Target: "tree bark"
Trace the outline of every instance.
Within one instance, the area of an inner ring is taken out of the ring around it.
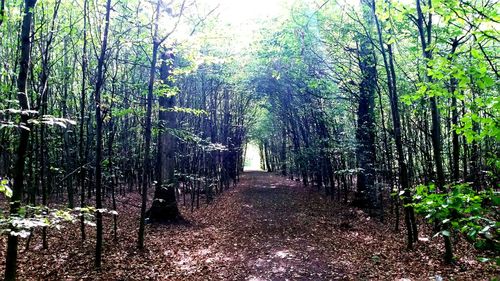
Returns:
[[[436,189],[439,193],[443,191],[445,180],[442,161],[441,146],[442,139],[441,138],[441,126],[440,113],[437,104],[437,99],[434,95],[429,98],[431,111],[432,125],[432,132],[431,136],[434,160],[435,164],[437,177],[436,182]],[[425,74],[426,82],[432,83],[432,77],[429,76],[427,71],[429,60],[432,60],[432,50],[429,49],[431,43],[432,21],[432,15],[430,12],[427,16],[427,22],[424,23],[424,17],[421,6],[421,0],[416,0],[417,14],[417,25],[419,33],[423,57],[426,65]],[[445,247],[445,262],[451,263],[453,258],[450,236],[443,236]],[[428,0],[427,4],[428,8],[432,8],[432,0]]]
[[[2,24],[3,24],[5,15],[5,0],[1,0],[0,3],[0,28]]]
[[[79,145],[78,149],[79,161],[79,173],[80,195],[80,207],[83,208],[85,207],[85,183],[86,169],[85,164],[86,160],[84,152],[84,133],[85,117],[86,95],[86,83],[87,61],[87,17],[88,1],[84,0],[83,13],[83,37],[82,60],[82,75],[80,99],[80,113],[79,136]],[[80,217],[80,227],[81,239],[84,240],[86,239],[85,227],[85,220],[83,212]]]
[[[159,98],[160,110],[159,114],[160,126],[160,139],[158,151],[159,155],[159,161],[158,165],[160,170],[153,200],[152,205],[149,211],[149,218],[155,222],[170,222],[178,220],[180,216],[176,201],[175,188],[177,184],[175,174],[175,150],[176,144],[174,135],[169,130],[176,129],[176,116],[173,110],[175,103],[175,96],[168,93],[162,93]],[[173,85],[171,81],[173,61],[174,57],[170,50],[168,50],[162,54],[161,59],[160,77],[163,84],[170,90]],[[209,156],[210,160],[212,160],[212,155]]]
[[[367,29],[368,34],[363,35],[359,47],[359,66],[361,73],[362,79],[359,86],[359,95],[357,115],[358,118],[357,123],[356,136],[357,146],[356,150],[358,171],[357,178],[357,187],[356,198],[354,204],[368,209],[370,214],[378,216],[380,205],[376,187],[374,183],[375,179],[375,131],[374,108],[375,104],[374,99],[377,82],[376,57],[370,38],[370,31],[374,23],[369,0],[362,0],[363,16]]]
[[[28,74],[30,66],[30,51],[32,43],[30,39],[31,28],[33,17],[33,10],[37,0],[24,0],[24,13],[20,38],[21,42],[20,46],[21,52],[19,63],[20,67],[17,82],[17,88],[18,92],[17,96],[21,110],[25,111],[30,110],[30,107],[27,90],[27,86]],[[19,210],[24,190],[24,173],[26,153],[28,146],[30,131],[25,128],[20,128],[20,133],[19,142],[17,150],[17,157],[14,169],[14,179],[10,209],[10,216],[16,216]],[[18,239],[16,235],[8,234],[5,272],[5,281],[16,281],[17,269]],[[28,127],[29,116],[26,114],[21,114],[21,124]]]
[[[95,101],[96,109],[95,113],[96,127],[96,142],[95,177],[96,207],[96,240],[95,263],[95,267],[99,269],[101,267],[102,259],[103,227],[102,214],[101,209],[103,208],[102,201],[102,163],[103,157],[102,153],[103,145],[102,119],[101,102],[101,93],[104,82],[104,67],[106,56],[110,20],[111,4],[111,0],[107,0],[106,5],[105,24],[104,28],[101,48],[97,68],[97,79],[95,89]]]
[[[408,171],[404,153],[402,141],[401,124],[399,105],[399,100],[397,90],[396,77],[392,48],[391,44],[388,47],[388,53],[386,51],[382,34],[382,29],[376,15],[375,1],[371,0],[371,5],[377,28],[379,42],[386,72],[392,119],[397,156],[397,160],[399,173],[399,180],[403,193],[404,202],[405,220],[407,231],[407,249],[413,249],[413,242],[417,240],[417,230],[416,223],[414,220],[414,212],[413,207],[409,206],[412,201],[409,182]],[[397,218],[399,218],[399,204],[397,204],[396,209]],[[399,197],[399,191],[397,196]]]

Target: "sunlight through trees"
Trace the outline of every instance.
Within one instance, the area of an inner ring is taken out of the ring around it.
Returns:
[[[208,246],[219,239],[199,238],[196,228],[218,224],[210,210],[217,210],[229,218],[260,218],[248,238],[268,229],[280,229],[286,241],[294,240],[284,225],[294,225],[278,217],[292,212],[302,227],[311,221],[315,224],[302,232],[329,231],[351,242],[354,225],[363,242],[372,241],[389,252],[364,252],[363,247],[338,255],[341,260],[353,255],[372,264],[341,265],[350,279],[399,279],[421,267],[427,279],[430,271],[445,272],[447,280],[496,276],[500,259],[499,189],[500,177],[500,63],[500,6],[497,1],[467,0],[213,0],[42,0],[0,0],[0,247],[5,280],[53,279],[81,279],[85,271],[93,271],[91,279],[121,278],[119,256],[150,260],[168,250],[184,261],[195,259],[178,251],[182,243]],[[218,270],[211,262],[183,276],[172,263],[151,263],[152,279],[197,280]],[[244,235],[229,225],[217,225],[214,236]],[[279,280],[293,276],[275,264],[272,278]],[[310,217],[318,204],[336,212],[316,212],[321,218]],[[382,234],[373,235],[368,227],[358,227],[364,219]],[[321,280],[322,276],[310,272],[300,280]],[[255,270],[255,263],[247,263],[233,270]],[[312,256],[325,257],[331,254],[314,248]],[[295,202],[296,206],[279,205],[280,198]],[[402,268],[400,272],[379,270],[381,266]],[[403,260],[394,246],[409,250]],[[59,256],[81,256],[80,263]],[[187,227],[194,230],[183,237],[178,232]],[[309,205],[304,194],[318,196]],[[134,276],[141,276],[144,270],[134,266]],[[331,242],[324,249],[344,248]],[[258,205],[276,209],[260,211]],[[245,278],[261,278],[250,272]],[[269,186],[263,179],[279,182]],[[391,265],[380,260],[390,256]]]

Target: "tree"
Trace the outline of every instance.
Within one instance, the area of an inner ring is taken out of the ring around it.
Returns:
[[[158,27],[162,5],[162,1],[158,0],[155,7],[154,12],[152,47],[152,54],[149,75],[146,116],[145,133],[145,145],[144,166],[142,182],[142,193],[141,214],[138,238],[138,247],[143,250],[144,246],[144,236],[146,213],[147,195],[147,191],[149,183],[148,178],[148,174],[150,171],[150,157],[151,135],[152,125],[151,121],[155,79],[156,75],[156,66],[158,58],[158,52],[160,47],[169,37],[175,30],[180,20],[181,15],[184,11],[186,0],[182,2],[178,16],[178,19],[170,31],[165,36],[160,36]],[[167,8],[171,11],[170,7]]]
[[[360,35],[359,49],[358,53],[359,59],[359,66],[361,73],[361,81],[359,87],[359,91],[357,117],[358,117],[356,134],[357,146],[356,152],[359,171],[357,177],[357,193],[356,198],[357,202],[360,206],[369,208],[370,213],[380,215],[380,206],[379,198],[375,184],[375,163],[376,159],[375,142],[375,119],[374,121],[375,94],[377,83],[376,59],[375,54],[371,40],[371,31],[374,24],[374,18],[371,9],[370,1],[362,1],[363,11],[363,16],[368,34]]]
[[[172,221],[176,221],[179,217],[179,213],[175,193],[175,189],[177,185],[175,174],[175,158],[174,156],[176,145],[175,137],[171,131],[176,129],[176,118],[174,109],[175,103],[175,94],[172,94],[173,88],[172,79],[172,72],[174,61],[174,56],[171,50],[166,50],[161,57],[160,78],[164,86],[166,86],[165,91],[159,98],[160,111],[159,113],[160,131],[158,153],[159,154],[158,161],[159,173],[155,189],[155,193],[152,205],[149,211],[149,218],[153,221],[159,222]]]
[[[106,57],[110,21],[111,5],[111,0],[106,1],[105,20],[102,41],[97,68],[97,79],[94,91],[96,109],[95,112],[96,130],[95,173],[96,207],[96,240],[95,263],[95,268],[100,268],[102,261],[103,226],[102,215],[102,211],[103,207],[102,202],[102,162],[103,158],[102,155],[103,143],[102,122],[103,124],[102,115],[102,110],[101,93],[104,83],[104,68]]]
[[[443,191],[445,180],[443,166],[442,162],[441,147],[442,140],[441,133],[440,114],[437,103],[437,97],[433,95],[429,97],[432,120],[432,132],[431,136],[432,142],[434,159],[437,177],[436,184],[438,192]],[[417,14],[417,24],[424,61],[426,65],[425,75],[427,82],[432,83],[432,79],[429,75],[427,69],[428,61],[432,59],[432,49],[431,45],[432,35],[432,14],[430,11],[427,15],[427,22],[424,23],[424,16],[422,9],[421,0],[416,0]],[[453,258],[451,241],[449,236],[443,236],[446,250],[445,259],[447,262],[451,262]],[[432,7],[432,1],[429,0],[427,5],[429,9]]]
[[[24,12],[21,30],[20,45],[19,74],[17,80],[17,88],[18,92],[17,96],[22,113],[20,119],[20,131],[19,142],[17,150],[17,157],[14,169],[14,181],[11,200],[10,210],[10,214],[15,216],[19,211],[24,190],[24,175],[26,155],[30,133],[28,122],[29,122],[30,107],[27,88],[28,75],[30,67],[30,51],[32,43],[30,36],[33,17],[33,10],[37,0],[24,0]],[[18,236],[11,232],[8,237],[6,258],[5,277],[6,281],[16,280],[17,264]]]
[[[85,118],[86,96],[86,75],[88,63],[87,52],[87,21],[88,1],[84,0],[83,7],[83,41],[82,54],[81,75],[82,73],[81,82],[80,107],[80,111],[79,118],[80,116],[79,131],[78,152],[79,162],[79,173],[80,195],[80,208],[85,208],[85,185],[86,169],[85,165],[86,159],[84,152],[84,132]],[[85,217],[82,215],[80,219],[80,229],[82,241],[86,239],[85,226]]]
[[[399,180],[404,196],[404,204],[405,220],[407,231],[407,244],[409,249],[413,249],[413,242],[416,242],[418,237],[418,232],[413,209],[412,204],[408,172],[408,168],[406,163],[402,137],[402,131],[399,106],[399,100],[397,88],[397,79],[394,64],[394,60],[392,44],[387,44],[387,51],[385,45],[381,25],[376,14],[376,4],[374,0],[372,0],[370,4],[377,29],[380,47],[380,51],[382,55],[385,69],[389,96],[393,127],[397,156],[397,160],[399,172]],[[397,219],[396,227],[399,225],[399,206],[398,206],[396,219]]]

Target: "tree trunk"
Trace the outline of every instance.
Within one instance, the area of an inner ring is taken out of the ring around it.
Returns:
[[[153,43],[153,48],[151,64],[150,69],[150,75],[148,87],[147,105],[146,112],[145,132],[144,139],[145,142],[144,147],[144,157],[142,179],[142,187],[141,194],[142,192],[141,214],[138,238],[138,245],[139,249],[144,249],[144,239],[146,212],[147,196],[147,192],[149,183],[148,178],[150,167],[150,154],[151,136],[152,124],[151,126],[152,110],[153,94],[155,77],[156,75],[156,68],[157,56],[159,45],[155,40]],[[155,34],[157,31],[157,25],[156,23]],[[158,16],[158,7],[156,13]]]
[[[440,113],[437,104],[437,99],[434,95],[429,98],[430,100],[431,115],[432,121],[432,131],[431,138],[437,177],[436,180],[436,188],[438,192],[442,192],[444,187],[445,180],[441,152],[441,134]],[[421,6],[421,0],[416,0],[417,14],[417,25],[419,33],[423,56],[426,65],[425,74],[426,82],[432,82],[432,78],[429,76],[427,71],[428,63],[432,58],[432,50],[428,49],[431,43],[432,19],[432,15],[430,12],[427,16],[427,22],[424,23],[424,17]],[[448,236],[443,236],[445,246],[445,261],[450,264],[453,258],[450,237]],[[427,7],[431,8],[432,0],[428,0]]]
[[[163,92],[159,98],[160,110],[159,114],[160,126],[160,139],[158,151],[160,160],[158,164],[160,169],[158,177],[158,182],[155,188],[155,192],[153,202],[149,212],[149,217],[152,221],[159,222],[169,222],[178,220],[180,215],[177,205],[175,193],[176,179],[174,174],[175,170],[175,148],[176,144],[174,135],[169,130],[176,129],[176,119],[175,112],[172,110],[175,104],[175,96]],[[168,90],[172,87],[171,78],[172,73],[173,55],[169,49],[161,57],[162,61],[160,71],[160,77],[163,84],[168,86]]]
[[[359,88],[359,95],[357,115],[358,119],[357,124],[356,136],[357,146],[356,150],[358,167],[359,169],[357,177],[357,188],[355,204],[361,207],[368,208],[370,215],[379,215],[380,205],[376,187],[374,183],[375,175],[375,134],[374,130],[375,126],[374,113],[374,99],[377,83],[376,58],[372,43],[369,37],[371,32],[370,31],[373,25],[373,18],[368,0],[362,0],[363,14],[368,33],[362,37],[359,48],[359,63],[362,79]]]
[[[399,108],[399,100],[397,91],[396,76],[394,66],[394,62],[391,45],[388,46],[388,52],[386,52],[382,34],[382,30],[375,11],[375,1],[372,0],[371,5],[378,33],[378,37],[386,71],[390,102],[392,119],[399,172],[399,180],[403,191],[404,201],[405,220],[407,231],[407,249],[413,249],[413,242],[416,241],[417,233],[416,222],[412,220],[413,216],[413,208],[409,205],[412,201],[409,182],[408,172],[402,143],[401,122]],[[399,218],[399,204],[397,204],[396,209],[397,218]],[[399,198],[396,198],[397,202],[399,202]],[[399,221],[395,223],[398,225]]]
[[[31,45],[30,36],[33,17],[33,10],[37,0],[25,0],[24,5],[24,13],[20,38],[21,42],[20,48],[21,53],[20,58],[20,67],[17,81],[18,99],[21,110],[25,111],[30,110],[27,89],[27,81],[30,64],[30,53]],[[28,146],[30,131],[26,129],[20,128],[20,136],[17,151],[17,157],[14,169],[14,179],[10,209],[10,215],[13,216],[17,215],[21,202],[24,190],[24,172],[26,153]],[[16,280],[17,268],[18,240],[18,236],[9,234],[7,242],[7,249],[5,271],[5,281],[12,281]],[[21,114],[21,125],[28,126],[29,115],[25,114]]]
[[[111,0],[107,0],[106,5],[105,23],[100,55],[98,59],[97,72],[97,78],[95,90],[95,99],[96,109],[95,113],[96,127],[96,147],[95,170],[95,182],[96,204],[96,240],[95,263],[95,267],[99,269],[101,267],[102,257],[103,229],[102,213],[100,210],[103,208],[102,203],[102,163],[103,158],[102,154],[103,144],[102,120],[101,103],[101,93],[104,82],[104,65],[106,57],[108,34],[109,30],[111,6]]]
[[[85,207],[85,179],[86,173],[85,163],[86,161],[84,151],[84,126],[85,122],[86,90],[87,53],[87,9],[88,1],[84,0],[83,15],[83,38],[82,61],[82,69],[80,103],[80,113],[79,136],[79,146],[78,150],[79,156],[79,173],[80,195],[80,207],[83,208]],[[82,241],[86,239],[85,226],[85,220],[83,212],[80,217],[80,229]]]
[[[452,157],[451,161],[452,175],[453,181],[458,182],[460,177],[459,169],[460,157],[460,152],[459,137],[455,129],[452,127]],[[457,100],[455,91],[457,90],[457,83],[458,85],[457,78],[451,77],[449,83],[449,91],[451,95],[451,104],[452,116],[451,120],[452,126],[458,126],[458,115]],[[455,38],[452,43],[452,48],[448,57],[449,62],[453,62],[453,57],[460,42]]]

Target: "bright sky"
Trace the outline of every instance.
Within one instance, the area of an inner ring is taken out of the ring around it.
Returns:
[[[260,164],[261,158],[260,159],[259,149],[257,145],[253,143],[248,143],[247,146],[245,158],[244,169],[246,171],[257,171],[261,170]]]
[[[285,10],[285,4],[290,1],[286,0],[217,0],[220,4],[220,19],[233,25],[237,25],[250,23],[267,18],[281,15]]]
[[[228,39],[222,42],[231,53],[235,54],[240,53],[250,46],[252,42],[258,41],[259,29],[269,25],[268,19],[278,19],[288,16],[291,7],[307,3],[312,9],[321,7],[328,0],[197,0],[198,3],[206,8],[199,13],[202,15],[207,12],[218,6],[213,15],[216,20],[215,26],[212,27],[213,34],[206,30],[196,34],[217,40],[223,39]],[[332,5],[336,4],[342,7],[351,7],[359,5],[360,0],[330,0],[327,5]],[[189,37],[192,26],[187,26],[185,32],[176,32],[176,36],[181,41],[190,41],[182,37]],[[406,2],[415,0],[398,0]],[[170,24],[164,24],[166,27]]]
[[[218,35],[226,36],[230,41],[225,42],[231,51],[237,53],[248,47],[250,43],[255,41],[255,37],[264,22],[268,19],[273,18],[277,18],[287,14],[287,3],[304,0],[197,0],[211,7],[219,6],[215,13],[217,16],[217,25],[220,27],[215,27],[215,30],[223,30],[223,34]]]
[[[220,5],[217,11],[219,24],[225,25],[229,25],[231,30],[239,37],[239,41],[238,45],[244,45],[249,42],[255,33],[260,28],[262,28],[262,24],[267,19],[279,18],[288,14],[290,8],[297,4],[305,2],[317,8],[327,0],[251,0],[199,0],[211,6]],[[329,4],[338,3],[341,5],[358,5],[360,0],[331,0]]]
[[[203,16],[214,8],[219,6],[210,17],[216,19],[216,23],[212,30],[215,32],[211,34],[208,30],[196,33],[199,36],[204,36],[216,38],[225,37],[229,40],[223,43],[234,52],[238,52],[245,48],[255,40],[255,35],[259,30],[267,19],[274,18],[278,18],[287,13],[287,3],[305,0],[197,0],[197,3],[204,8],[195,11],[199,16]],[[181,42],[189,40],[192,29],[192,22],[191,25],[182,25],[178,26],[175,36],[176,40]],[[173,22],[165,22],[172,19],[164,15],[161,26],[171,26]]]

